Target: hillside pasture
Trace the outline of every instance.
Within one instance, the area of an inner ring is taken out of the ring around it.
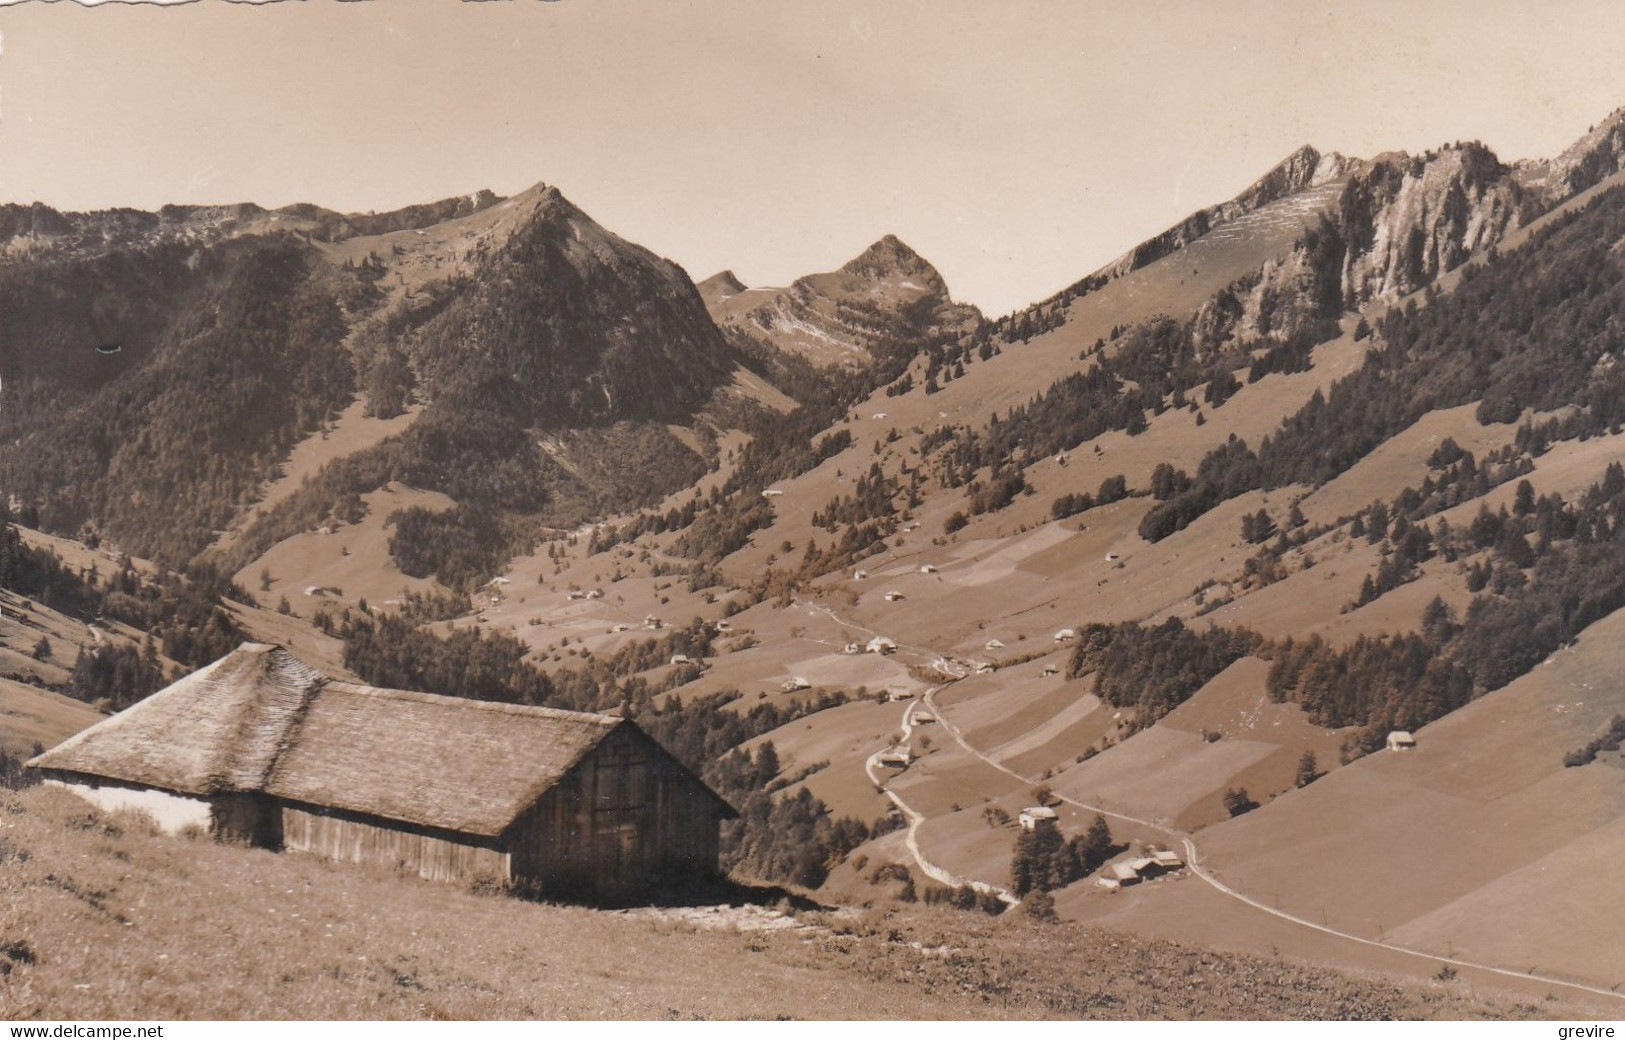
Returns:
[[[1620,768],[1606,761],[1565,769],[1562,756],[1595,736],[1615,713],[1625,712],[1625,687],[1617,678],[1625,661],[1624,611],[1599,622],[1533,672],[1418,731],[1415,752],[1375,752],[1301,790],[1291,791],[1263,808],[1204,832],[1202,843],[1208,863],[1228,882],[1277,891],[1285,907],[1323,909],[1333,925],[1358,934],[1406,934],[1443,952],[1450,947],[1471,958],[1498,961],[1515,941],[1520,963],[1541,965],[1541,970],[1611,987],[1625,975],[1625,936],[1618,915],[1593,914],[1578,932],[1561,927],[1575,916],[1574,892],[1556,880],[1581,875],[1602,851],[1617,847],[1625,804]],[[1489,928],[1450,930],[1470,914],[1496,909],[1495,925],[1518,939],[1494,939]]]
[[[141,816],[99,814],[65,791],[0,792],[7,830],[0,870],[0,926],[9,971],[0,974],[0,1016],[10,1020],[406,1019],[803,1018],[859,1019],[1075,1018],[1376,1018],[1545,1017],[1542,1009],[1514,998],[1356,975],[1083,928],[923,908],[865,913],[783,912],[758,905],[655,908],[618,912],[518,901],[319,859],[153,835]]]

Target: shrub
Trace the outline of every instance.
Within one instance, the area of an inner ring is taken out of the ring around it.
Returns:
[[[1224,806],[1231,817],[1238,817],[1259,807],[1259,803],[1251,799],[1245,788],[1232,788],[1226,790],[1223,796]]]
[[[1056,912],[1053,897],[1046,891],[1038,891],[1028,895],[1022,904],[1022,909],[1028,918],[1037,921],[1047,923],[1057,922],[1059,918]]]

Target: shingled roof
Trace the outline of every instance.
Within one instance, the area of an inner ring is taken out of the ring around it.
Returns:
[[[195,796],[247,792],[495,838],[615,728],[630,723],[618,717],[375,688],[334,680],[277,646],[247,643],[231,654],[59,745],[29,763],[38,768],[132,783]]]

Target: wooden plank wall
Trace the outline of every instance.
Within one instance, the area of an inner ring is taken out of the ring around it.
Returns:
[[[715,872],[717,866],[719,806],[715,799],[647,736],[626,726],[610,736],[518,820],[505,837],[513,856],[513,877],[562,895],[589,892],[599,896],[625,896],[683,876]]]
[[[337,816],[308,811],[286,805],[282,807],[282,836],[284,849],[307,852],[336,860],[377,865],[385,868],[410,871],[430,880],[469,883],[481,878],[505,882],[510,876],[510,856],[502,851],[399,829],[380,823],[366,823]]]

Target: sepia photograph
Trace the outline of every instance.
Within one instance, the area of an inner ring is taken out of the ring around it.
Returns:
[[[752,1021],[1163,1023],[1234,1039],[1242,1023],[1521,1022],[1545,1040],[1614,1036],[1625,1006],[1625,6],[1608,3],[1194,0],[0,0],[0,1019],[11,1037],[275,1036],[290,1023],[335,1023],[365,1039],[534,1023]]]

